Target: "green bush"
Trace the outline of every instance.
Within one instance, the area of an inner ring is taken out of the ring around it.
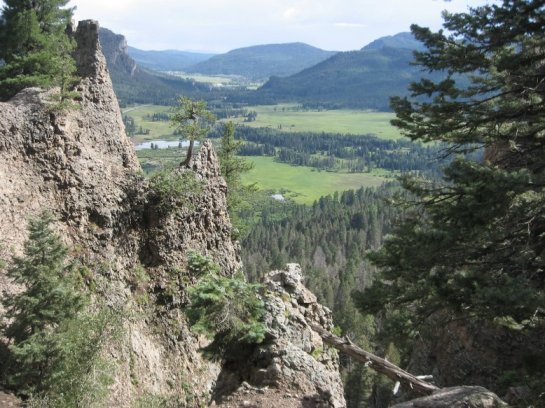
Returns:
[[[101,356],[104,345],[115,340],[121,334],[121,327],[120,314],[106,308],[102,308],[97,312],[84,312],[74,319],[65,323],[56,337],[60,358],[53,368],[43,380],[42,390],[32,395],[27,406],[46,407],[106,407],[105,401],[109,393],[115,371],[115,365]]]
[[[188,289],[190,304],[186,311],[190,324],[195,331],[205,335],[214,341],[207,349],[212,355],[217,357],[227,350],[231,350],[241,345],[256,344],[260,343],[265,339],[266,329],[262,321],[265,309],[264,304],[257,293],[261,290],[260,285],[247,283],[242,274],[237,274],[231,277],[218,276],[218,266],[213,267],[211,263],[206,263],[203,270],[199,271],[203,276],[195,286]]]
[[[164,170],[153,175],[150,179],[150,186],[153,194],[158,203],[158,207],[164,211],[169,211],[180,206],[192,208],[194,197],[202,192],[202,182],[198,181],[193,172],[170,170]]]
[[[198,277],[208,274],[219,274],[220,270],[219,266],[209,258],[198,253],[193,251],[188,251],[188,271],[191,276]]]

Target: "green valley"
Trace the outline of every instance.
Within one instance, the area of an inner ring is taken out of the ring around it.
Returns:
[[[331,132],[356,135],[371,134],[381,138],[396,139],[401,137],[399,130],[390,124],[390,120],[394,119],[395,115],[389,112],[380,112],[368,110],[346,109],[305,109],[300,104],[287,104],[252,106],[246,107],[250,111],[255,111],[257,115],[255,121],[246,122],[241,118],[234,119],[238,123],[253,127],[268,127],[287,132]]]
[[[291,165],[277,162],[271,157],[248,157],[249,161],[255,165],[254,169],[243,176],[243,182],[248,183],[257,182],[258,188],[280,194],[287,198],[301,204],[311,204],[322,196],[328,195],[336,191],[341,191],[363,187],[373,187],[381,185],[386,179],[387,172],[373,174],[359,173],[345,173],[321,171],[310,167]]]

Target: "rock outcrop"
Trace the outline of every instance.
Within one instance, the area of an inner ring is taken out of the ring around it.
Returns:
[[[339,363],[336,351],[324,345],[320,336],[309,327],[310,322],[317,324],[329,330],[333,328],[332,315],[331,311],[318,303],[316,298],[303,284],[303,277],[300,267],[295,264],[288,264],[285,270],[270,272],[263,281],[266,291],[264,299],[267,312],[265,318],[268,334],[266,340],[247,355],[246,364],[225,365],[220,374],[215,393],[216,405],[223,407],[324,407],[339,408],[345,406],[342,383],[339,372]]]
[[[83,77],[76,90],[81,94],[76,108],[64,113],[52,112],[49,101],[56,90],[44,92],[38,89],[26,89],[7,103],[0,103],[0,212],[4,215],[0,227],[0,257],[7,259],[14,253],[19,253],[26,235],[27,218],[48,210],[60,220],[56,227],[71,246],[84,243],[89,253],[81,256],[93,256],[99,254],[103,258],[113,258],[120,246],[126,251],[124,233],[130,229],[131,196],[136,186],[134,176],[140,168],[132,146],[125,134],[120,112],[96,37],[98,26],[95,22],[83,22],[76,34],[79,46],[76,55],[79,72]]]
[[[429,396],[420,398],[404,403],[394,405],[392,408],[501,408],[509,406],[491,392],[482,387],[474,386],[463,386],[461,387],[444,388]]]
[[[51,109],[51,97],[57,90],[26,89],[8,102],[0,104],[0,259],[9,260],[15,254],[20,254],[27,235],[27,219],[48,210],[56,220],[54,227],[76,258],[89,267],[98,292],[106,304],[128,316],[122,320],[122,338],[108,345],[107,353],[115,362],[115,380],[109,404],[117,407],[133,406],[143,398],[162,397],[206,403],[219,371],[219,365],[202,359],[199,349],[204,342],[189,330],[179,307],[183,305],[185,287],[193,281],[187,273],[186,257],[189,249],[208,256],[222,265],[222,273],[228,276],[240,268],[239,249],[232,239],[232,230],[225,204],[226,184],[220,176],[217,159],[211,145],[205,143],[193,162],[193,169],[179,170],[191,174],[201,185],[200,191],[192,196],[190,208],[174,201],[174,211],[162,212],[152,198],[153,192],[148,181],[139,175],[140,169],[132,144],[126,136],[119,108],[98,39],[98,24],[93,21],[81,21],[75,34],[78,45],[76,59],[81,80],[75,89],[79,94],[75,108],[60,113]],[[146,286],[135,293],[134,272],[143,266],[148,276]],[[7,296],[16,288],[0,272],[0,292]],[[138,303],[137,295],[146,298]]]
[[[0,389],[0,407],[5,408],[17,408],[21,406],[21,401],[13,395],[5,392]]]
[[[81,80],[75,89],[79,95],[73,108],[59,112],[52,109],[51,100],[57,90],[26,89],[7,103],[0,103],[0,212],[3,216],[0,225],[0,257],[9,261],[14,254],[20,254],[27,235],[27,221],[47,210],[56,220],[53,227],[71,250],[71,254],[92,271],[86,278],[93,283],[93,296],[120,314],[120,335],[106,344],[104,354],[115,364],[112,373],[114,380],[107,405],[119,407],[144,406],[157,403],[191,407],[207,405],[213,397],[217,404],[231,406],[250,395],[257,406],[267,399],[276,406],[344,407],[344,401],[336,353],[323,345],[320,337],[309,328],[307,320],[332,328],[331,315],[302,284],[300,270],[294,266],[270,274],[265,284],[269,292],[266,297],[268,337],[265,343],[251,350],[243,364],[230,362],[222,365],[203,358],[200,349],[208,343],[190,330],[182,311],[187,301],[185,290],[197,279],[187,272],[187,254],[192,251],[208,256],[220,265],[222,274],[229,276],[241,267],[238,244],[232,240],[232,229],[226,208],[226,183],[220,175],[217,158],[211,144],[206,141],[187,169],[177,169],[180,179],[192,180],[199,186],[185,197],[169,197],[167,207],[153,183],[143,178],[133,147],[125,133],[118,105],[99,40],[99,25],[93,21],[82,21],[74,35],[79,45],[75,55]],[[5,297],[17,289],[0,271],[0,293]]]
[[[126,38],[122,35],[117,34],[105,28],[100,28],[99,35],[103,53],[110,65],[110,69],[115,69],[123,73],[128,76],[133,76],[138,68],[137,63],[128,55],[128,46]]]

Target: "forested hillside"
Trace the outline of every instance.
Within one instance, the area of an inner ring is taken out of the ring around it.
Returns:
[[[388,202],[399,189],[394,184],[376,189],[367,189],[351,190],[329,196],[323,197],[311,206],[287,204],[277,205],[262,209],[260,220],[243,242],[243,256],[246,273],[254,280],[258,280],[264,273],[272,268],[281,268],[286,262],[296,262],[301,264],[306,272],[310,288],[330,307],[344,309],[343,303],[349,298],[350,291],[357,288],[361,289],[370,285],[375,269],[365,259],[366,251],[380,248],[384,237],[391,229],[400,212]],[[340,319],[342,314],[337,315]]]
[[[425,50],[425,47],[423,43],[415,38],[415,36],[410,32],[403,32],[391,36],[387,36],[381,37],[373,41],[362,48],[362,50],[379,49],[386,47],[393,48],[397,48],[421,51]]]
[[[285,76],[293,74],[318,63],[335,54],[333,51],[327,51],[302,43],[289,43],[287,44],[271,44],[254,46],[236,49],[225,54],[217,55],[205,61],[188,68],[186,71],[212,75],[238,75],[253,79],[268,79],[271,75]]]
[[[426,73],[419,67],[411,64],[414,49],[421,47],[421,43],[404,36],[378,40],[359,51],[341,52],[318,64],[286,78],[273,77],[257,91],[256,96],[262,98],[279,102],[286,101],[295,101],[312,105],[319,105],[331,107],[353,107],[383,110],[389,110],[389,100],[391,96],[408,94],[408,87],[409,83],[418,79]],[[430,78],[437,79],[440,74],[434,74]]]
[[[305,272],[306,284],[318,297],[320,301],[332,309],[335,323],[341,332],[356,343],[387,357],[398,364],[399,354],[393,346],[383,348],[377,341],[377,323],[372,316],[363,315],[357,311],[351,296],[354,290],[362,290],[371,285],[378,270],[366,259],[366,254],[381,247],[384,237],[403,216],[402,209],[390,205],[400,187],[394,184],[375,189],[363,189],[347,191],[322,198],[311,206],[283,204],[272,205],[262,209],[261,218],[242,243],[242,256],[246,274],[253,280],[257,280],[269,270],[282,267],[286,262],[296,262],[301,264]],[[349,407],[369,406],[373,407],[386,406],[391,397],[392,384],[386,385],[383,380],[359,365],[343,359],[343,375],[346,386],[345,395]]]

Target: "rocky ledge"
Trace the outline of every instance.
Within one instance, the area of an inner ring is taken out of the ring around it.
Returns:
[[[495,394],[482,387],[476,386],[461,386],[457,387],[444,388],[434,393],[433,395],[394,405],[392,408],[495,408],[508,407],[508,405],[504,402]]]
[[[331,311],[317,302],[316,297],[304,286],[301,268],[296,264],[288,264],[284,270],[270,272],[263,280],[266,292],[264,299],[267,312],[265,318],[268,334],[267,339],[252,352],[245,363],[234,367],[227,365],[220,375],[216,389],[215,406],[228,407],[323,407],[340,408],[346,406],[343,394],[343,388],[339,372],[339,362],[337,352],[324,344],[320,336],[311,329],[308,323],[312,322],[329,330],[333,328]]]

